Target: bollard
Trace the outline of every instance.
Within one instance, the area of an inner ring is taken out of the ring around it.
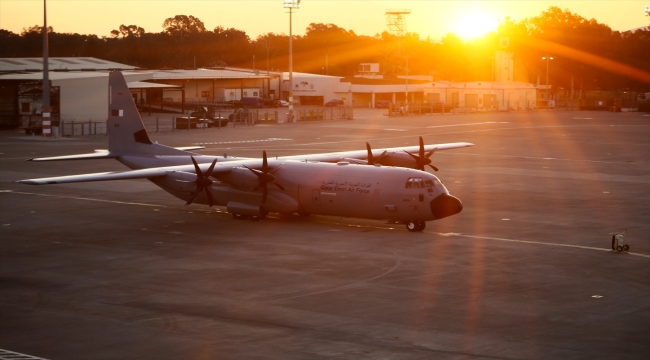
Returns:
[[[158,133],[159,131],[159,117],[156,117],[156,131],[154,132]]]
[[[187,121],[187,131],[191,130],[190,129],[190,117],[188,116],[186,117]]]

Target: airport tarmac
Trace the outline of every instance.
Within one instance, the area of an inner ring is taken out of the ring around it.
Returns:
[[[202,154],[259,157],[264,149],[272,156],[364,149],[366,140],[375,148],[416,145],[420,134],[426,143],[473,142],[476,147],[438,152],[432,157],[442,183],[465,204],[461,214],[428,224],[423,233],[408,233],[403,226],[374,221],[315,216],[284,219],[272,217],[260,222],[234,220],[221,208],[185,204],[144,180],[41,186],[30,186],[12,182],[20,179],[127,169],[114,160],[28,163],[25,158],[84,153],[107,147],[106,136],[48,139],[26,136],[19,131],[0,131],[0,348],[49,359],[650,359],[650,115],[637,113],[581,112],[546,112],[417,116],[388,118],[380,110],[358,110],[354,120],[153,133],[151,139],[170,146],[205,145]],[[630,253],[612,252],[609,233],[626,229]]]

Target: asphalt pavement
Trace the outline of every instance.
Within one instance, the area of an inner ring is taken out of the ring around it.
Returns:
[[[46,139],[16,131],[0,131],[0,348],[48,359],[634,359],[650,359],[650,114],[632,113],[543,111],[487,114],[429,115],[389,118],[384,110],[358,109],[353,120],[216,128],[202,130],[150,132],[151,139],[170,146],[204,145],[201,154],[258,157],[266,150],[268,157],[363,149],[367,141],[375,148],[417,145],[419,135],[428,143],[473,142],[476,147],[436,152],[432,158],[441,182],[465,204],[462,213],[427,225],[423,233],[409,233],[404,226],[376,221],[319,216],[284,218],[272,216],[260,222],[235,220],[222,208],[188,205],[143,180],[36,186],[13,183],[20,179],[127,169],[114,160],[32,163],[26,158],[85,153],[107,148],[107,136]],[[628,253],[611,251],[610,233],[627,229]],[[149,130],[155,129],[155,116],[144,119]]]

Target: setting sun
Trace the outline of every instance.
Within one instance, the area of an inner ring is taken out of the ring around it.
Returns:
[[[467,40],[468,39],[476,38],[496,29],[498,25],[498,21],[490,15],[482,13],[467,13],[457,21],[454,27],[454,33],[460,37]]]

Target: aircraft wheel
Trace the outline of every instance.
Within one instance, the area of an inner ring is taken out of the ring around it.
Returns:
[[[285,220],[291,219],[293,216],[293,214],[291,213],[279,213],[278,215],[280,219]]]
[[[425,229],[426,227],[426,222],[424,221],[419,221],[419,231],[421,231]]]
[[[623,246],[623,251],[628,251],[629,249],[629,244],[628,246],[627,244]]]
[[[413,232],[418,232],[423,230],[423,228],[419,221],[409,221],[407,222],[406,223],[406,227],[408,231]]]
[[[262,213],[259,215],[255,215],[251,216],[251,220],[255,221],[259,221],[265,219],[267,215],[268,214]]]
[[[619,245],[617,247],[616,245],[616,250],[617,252],[621,252],[623,251],[623,247]]]
[[[242,214],[234,213],[232,214],[233,218],[234,219],[239,220],[243,220],[247,218],[247,216]]]

